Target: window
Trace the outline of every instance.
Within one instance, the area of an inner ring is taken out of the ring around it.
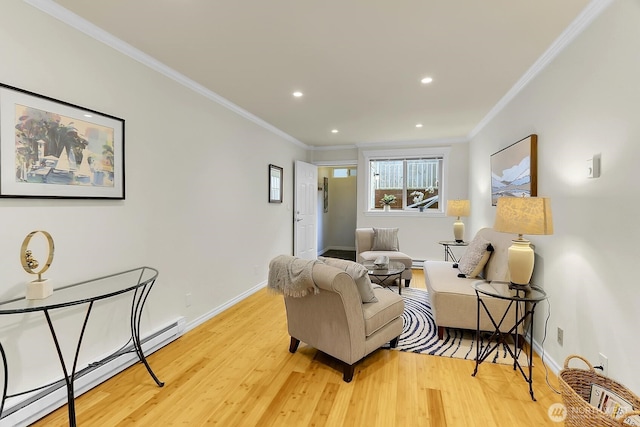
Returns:
[[[356,170],[355,168],[334,168],[333,171],[333,178],[346,178],[351,176],[355,176],[357,175]]]
[[[373,151],[364,153],[369,172],[368,183],[368,194],[367,211],[382,211],[383,207],[381,200],[386,195],[393,195],[397,199],[390,206],[392,211],[403,212],[443,213],[443,172],[445,165],[446,153],[443,149],[435,150],[408,150],[402,155],[385,151],[377,152]]]

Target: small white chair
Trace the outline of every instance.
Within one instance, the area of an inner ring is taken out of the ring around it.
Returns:
[[[388,256],[390,261],[396,261],[401,262],[405,265],[405,269],[401,277],[404,281],[405,287],[409,287],[412,276],[412,259],[404,253],[399,251],[399,242],[397,236],[398,228],[359,228],[355,230],[356,250],[356,258],[357,262],[362,263],[366,261],[373,261],[381,256]]]

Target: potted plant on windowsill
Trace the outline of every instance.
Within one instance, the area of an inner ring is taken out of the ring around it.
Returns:
[[[390,211],[390,205],[395,203],[397,199],[395,195],[392,195],[384,194],[383,198],[379,201],[382,203],[383,207],[383,211]]]

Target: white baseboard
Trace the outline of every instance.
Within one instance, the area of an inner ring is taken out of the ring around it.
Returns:
[[[6,416],[0,420],[0,427],[27,426],[40,419],[67,403],[67,394],[66,385],[62,382],[34,393],[9,399],[5,403],[4,412]],[[91,389],[139,361],[136,352],[131,352],[106,361],[110,354],[101,359],[106,363],[96,367],[89,366],[78,372],[74,385],[74,389],[76,397]],[[142,338],[142,347],[146,356],[178,338],[185,331],[185,317],[180,317],[173,322],[153,332]],[[132,344],[124,350],[133,349]],[[149,375],[149,380],[153,381]]]
[[[533,348],[536,353],[540,356],[544,364],[548,366],[551,371],[556,375],[558,375],[561,369],[562,369],[560,365],[544,351],[544,348],[535,340],[533,340]]]
[[[214,317],[227,309],[231,307],[267,286],[267,282],[265,280],[234,298],[208,312],[202,315],[185,325],[185,333],[193,329]]]

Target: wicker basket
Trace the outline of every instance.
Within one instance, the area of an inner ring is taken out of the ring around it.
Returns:
[[[566,358],[564,366],[559,375],[559,381],[563,400],[567,410],[567,416],[565,420],[565,427],[604,427],[629,426],[625,421],[630,415],[640,415],[640,398],[634,394],[622,385],[596,372],[592,365],[583,357],[576,355],[571,355]],[[636,410],[628,413],[616,419],[593,406],[589,402],[592,384],[597,384],[614,392],[631,403]],[[588,366],[588,370],[568,367],[569,361],[574,358],[578,358]]]

